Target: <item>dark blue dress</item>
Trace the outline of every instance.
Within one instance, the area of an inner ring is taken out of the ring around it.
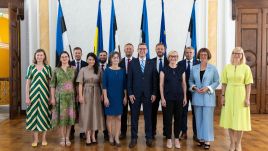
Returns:
[[[124,91],[126,88],[126,82],[125,71],[124,69],[114,70],[108,67],[107,67],[104,72],[102,79],[102,88],[107,90],[107,96],[109,100],[109,107],[105,107],[105,114],[114,116],[121,115],[123,112],[123,105]]]

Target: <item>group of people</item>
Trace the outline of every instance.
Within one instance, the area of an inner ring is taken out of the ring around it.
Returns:
[[[187,118],[189,102],[191,101],[193,118],[193,138],[197,143],[197,145],[206,149],[210,149],[210,142],[214,141],[214,109],[216,105],[215,89],[222,83],[222,96],[221,100],[222,108],[220,120],[220,126],[228,130],[230,138],[230,151],[240,151],[243,132],[251,130],[250,113],[250,90],[253,80],[250,67],[245,64],[246,59],[242,48],[236,47],[232,52],[231,63],[224,67],[220,80],[217,68],[208,62],[212,57],[208,48],[201,48],[194,59],[194,49],[190,47],[184,48],[185,59],[178,62],[179,56],[177,51],[166,52],[166,48],[162,43],[158,43],[155,48],[157,56],[153,59],[145,58],[148,51],[145,43],[139,43],[138,48],[138,58],[133,57],[134,47],[131,43],[127,43],[124,47],[125,56],[122,60],[119,52],[113,52],[108,56],[107,51],[101,51],[97,56],[93,53],[87,53],[86,62],[81,60],[82,49],[78,47],[74,48],[75,59],[71,63],[69,54],[64,50],[60,55],[60,62],[53,71],[47,63],[45,50],[39,49],[35,52],[33,64],[28,67],[26,78],[26,102],[27,106],[26,115],[26,129],[33,132],[34,139],[32,144],[35,148],[38,144],[38,132],[42,132],[42,145],[47,146],[46,131],[52,128],[59,127],[61,136],[59,144],[63,146],[70,146],[75,133],[74,126],[78,121],[80,129],[80,138],[85,139],[86,145],[96,144],[98,132],[103,131],[105,139],[112,145],[120,147],[120,139],[126,139],[128,106],[130,107],[131,119],[131,139],[128,147],[132,148],[136,146],[138,135],[138,123],[141,104],[143,105],[146,145],[151,148],[156,135],[157,115],[160,103],[162,107],[163,119],[163,134],[167,139],[166,148],[181,148],[180,139],[187,139]],[[174,141],[172,141],[172,126],[173,128]]]

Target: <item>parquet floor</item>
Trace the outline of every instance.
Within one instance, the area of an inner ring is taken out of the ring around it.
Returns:
[[[128,135],[126,140],[121,141],[122,147],[118,148],[111,146],[108,142],[104,142],[102,133],[100,134],[98,140],[98,144],[93,146],[86,146],[84,141],[80,141],[79,137],[77,132],[76,137],[71,147],[59,147],[58,142],[59,135],[57,130],[53,130],[49,131],[48,136],[48,146],[45,147],[39,146],[36,148],[31,148],[32,135],[25,130],[25,119],[23,118],[15,120],[5,120],[0,123],[0,151],[33,151],[37,150],[44,151],[105,151],[111,151],[116,150],[123,151],[127,150],[142,151],[147,150],[151,151],[174,150],[179,150],[177,149],[166,149],[165,146],[166,141],[162,136],[162,116],[163,115],[159,114],[158,119],[158,133],[154,142],[154,147],[150,148],[146,147],[145,143],[144,134],[144,127],[143,116],[140,117],[138,145],[135,148],[131,149],[128,148],[128,144],[130,140],[130,125],[128,128]],[[252,114],[252,126],[253,130],[244,134],[242,145],[243,147],[243,151],[268,151],[268,114]],[[219,127],[219,116],[215,116],[215,141],[211,145],[210,151],[227,151],[229,144],[229,139],[227,131]],[[188,139],[181,142],[181,151],[199,151],[203,150],[196,146],[192,139],[192,135],[191,126],[189,126]],[[189,121],[188,125],[191,125],[191,116],[189,116],[188,121]]]

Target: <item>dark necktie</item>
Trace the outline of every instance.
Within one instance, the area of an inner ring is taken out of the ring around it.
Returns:
[[[104,70],[104,64],[101,64],[101,68],[103,72]]]
[[[189,79],[190,73],[190,61],[187,61],[186,75],[186,79]]]
[[[80,68],[80,62],[78,60],[76,63],[76,68],[77,74],[79,72]]]
[[[163,66],[162,59],[159,59],[159,73],[163,70]]]
[[[127,71],[130,63],[130,59],[128,59],[127,62],[127,67],[126,69]]]

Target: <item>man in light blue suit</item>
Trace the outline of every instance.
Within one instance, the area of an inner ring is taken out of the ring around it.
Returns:
[[[210,142],[215,140],[214,139],[214,126],[213,124],[214,110],[216,103],[215,90],[219,84],[219,75],[217,70],[216,67],[208,63],[208,59],[209,61],[211,59],[211,55],[210,51],[206,48],[201,48],[197,54],[197,58],[200,59],[201,63],[192,67],[189,82],[190,87],[190,91],[192,91],[192,103],[194,107],[196,120],[197,136],[199,140],[199,146],[209,150],[210,147]]]

